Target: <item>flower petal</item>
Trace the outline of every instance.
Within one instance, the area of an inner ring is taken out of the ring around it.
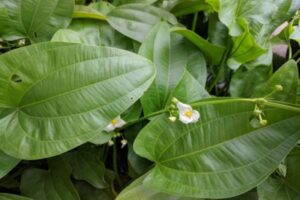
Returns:
[[[188,117],[184,115],[179,115],[179,120],[185,124],[189,124],[189,123],[193,122],[193,119]]]
[[[184,114],[186,111],[192,110],[192,107],[190,105],[182,103],[183,102],[178,101],[176,104],[179,111],[179,112]]]
[[[116,128],[120,128],[127,123],[122,119],[120,117],[115,125]],[[116,119],[117,119],[117,118],[116,117]]]
[[[199,120],[200,116],[199,112],[197,110],[193,110],[192,118],[193,122],[197,122]]]
[[[104,128],[104,131],[109,132],[113,131],[115,128],[115,127],[111,122],[110,124],[105,127],[107,128]]]

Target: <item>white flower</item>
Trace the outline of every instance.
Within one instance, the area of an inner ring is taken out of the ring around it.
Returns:
[[[126,139],[122,139],[121,142],[121,148],[123,148],[127,145],[128,141]]]
[[[111,123],[107,125],[108,126],[104,129],[106,132],[110,132],[117,128],[119,128],[126,124],[126,123],[123,119],[122,120],[120,116],[119,116],[115,118],[111,121]]]
[[[197,110],[193,110],[191,106],[187,104],[181,103],[183,102],[178,101],[176,104],[179,111],[179,120],[184,123],[186,124],[193,123],[197,122],[199,120],[200,116],[199,112]]]

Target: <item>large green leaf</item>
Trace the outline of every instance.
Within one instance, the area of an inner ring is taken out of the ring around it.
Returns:
[[[0,146],[3,151],[17,158],[32,159],[43,158],[60,154],[77,146],[93,138],[115,117],[119,115],[139,99],[152,82],[155,75],[155,68],[149,60],[129,52],[117,49],[65,43],[42,43],[18,49],[2,55],[0,59],[0,106],[6,109],[1,113],[0,124]]]
[[[51,39],[52,35],[59,29],[67,26],[71,20],[74,4],[74,0],[2,0],[0,4],[0,37],[6,40],[14,40],[22,38],[29,38],[33,42],[47,41]]]
[[[71,170],[72,170],[70,166],[61,158],[53,158],[49,160],[49,170],[44,170],[35,168],[31,168],[25,171],[21,178],[21,185],[20,187],[21,193],[34,199],[43,200],[65,199],[76,200],[80,200],[79,196],[70,179]]]
[[[189,40],[200,49],[209,61],[210,63],[215,64],[219,64],[224,53],[225,49],[224,47],[212,44],[198,35],[194,32],[187,29],[178,27],[175,27],[170,30],[172,31],[180,34],[187,38]]]
[[[282,85],[283,87],[283,91],[280,91],[270,97],[277,100],[289,102],[294,103],[296,102],[298,85],[298,68],[296,63],[294,60],[290,60],[277,70],[270,78],[267,82],[263,83],[255,88],[252,95],[254,97],[261,97],[266,95],[270,93],[275,90],[275,85]]]
[[[115,198],[112,192],[107,189],[97,189],[88,184],[89,183],[83,182],[77,182],[75,185],[76,189],[77,189],[80,196],[80,200],[114,200]]]
[[[152,120],[140,133],[136,139],[134,145],[134,151],[139,155],[155,162],[155,167],[145,179],[142,183],[146,186],[167,193],[192,197],[207,198],[223,198],[235,196],[244,193],[257,185],[276,169],[280,162],[284,158],[297,142],[300,138],[300,126],[299,122],[300,118],[293,113],[276,109],[271,109],[265,110],[269,125],[263,128],[255,129],[250,125],[249,121],[252,115],[254,107],[254,103],[239,102],[232,99],[223,100],[211,99],[194,104],[194,108],[200,112],[201,120],[195,124],[185,125],[179,121],[173,123],[169,123],[167,115],[162,115]]]
[[[170,13],[160,8],[155,7],[147,4],[127,4],[114,8],[108,15],[108,21],[111,26],[123,34],[137,41],[142,42],[150,30],[159,22],[163,19],[163,20],[167,21],[172,24],[176,24],[177,22],[176,18]]]
[[[142,176],[137,179],[127,187],[117,196],[116,200],[155,200],[153,199],[162,200],[196,200],[196,198],[184,197],[175,196],[160,192],[156,190],[148,188],[143,185],[143,182],[146,177],[149,173],[146,173],[146,174]],[[199,199],[197,198],[197,200],[201,200]]]
[[[79,150],[74,152],[69,153],[66,158],[69,163],[72,167],[72,173],[74,177],[78,180],[83,180],[89,183],[96,188],[100,189],[109,187],[108,186],[108,185],[104,178],[105,169],[105,165],[104,164],[99,158],[98,151],[94,151],[82,149]]]
[[[184,39],[184,38],[176,34],[171,34],[169,31],[169,25],[165,22],[161,22],[154,27],[149,34],[141,46],[139,52],[139,54],[151,60],[155,63],[157,70],[157,75],[155,81],[149,89],[143,96],[141,99],[141,102],[145,113],[148,114],[159,110],[165,107],[173,92],[179,82],[182,78],[185,69],[189,67],[191,60],[196,63],[198,59],[202,65],[202,53],[196,50],[192,54],[195,56],[190,56],[187,49],[190,48]],[[206,68],[205,64],[200,66],[197,63],[198,69]],[[191,71],[195,71],[192,68]],[[204,71],[206,75],[206,71],[202,70]]]
[[[20,160],[10,156],[1,151],[0,152],[0,179],[6,175],[10,171],[20,162]]]
[[[33,200],[33,199],[25,197],[12,194],[4,193],[0,193],[0,200]]]

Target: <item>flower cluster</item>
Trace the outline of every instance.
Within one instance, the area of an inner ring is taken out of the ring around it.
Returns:
[[[193,109],[191,105],[185,104],[179,101],[177,98],[173,97],[172,99],[172,103],[170,106],[170,115],[169,119],[171,122],[175,122],[177,118],[177,116],[179,116],[179,120],[183,123],[185,124],[194,123],[198,121],[200,117],[200,115],[198,111]]]
[[[126,124],[126,122],[119,116],[118,116],[112,120],[104,129],[106,132],[111,132],[115,130],[116,128],[120,128]],[[123,148],[127,145],[128,141],[119,133],[116,133],[112,136],[115,138],[120,137],[124,138],[121,141],[121,148]],[[111,139],[112,140],[109,140],[107,144],[109,145],[107,146],[113,146],[115,142]]]

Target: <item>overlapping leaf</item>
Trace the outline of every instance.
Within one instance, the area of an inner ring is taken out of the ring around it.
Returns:
[[[34,0],[36,1],[28,0],[3,0],[0,4],[0,37],[6,40],[14,40],[22,38],[29,38],[33,42],[47,41],[51,39],[52,35],[59,29],[67,26],[71,20],[72,15],[74,6],[74,0]]]
[[[29,169],[22,175],[21,184],[20,188],[22,193],[23,194],[30,197],[34,199],[44,200],[65,199],[80,200],[79,196],[72,183],[70,179],[71,170],[72,170],[70,166],[61,158],[52,158],[49,162],[49,170],[45,170],[34,168]]]
[[[10,156],[1,151],[0,152],[0,179],[6,175],[10,171],[20,162],[20,160]]]
[[[17,195],[5,193],[0,193],[0,199],[3,200],[33,200],[33,199]]]
[[[198,123],[194,124],[185,125],[180,122],[170,124],[166,115],[160,116],[150,122],[141,132],[138,136],[134,144],[134,148],[137,154],[155,162],[155,167],[145,179],[143,183],[146,187],[152,188],[162,192],[184,196],[206,198],[222,198],[234,196],[244,193],[257,185],[276,169],[278,165],[300,138],[299,123],[300,117],[292,113],[285,111],[272,109],[265,112],[268,119],[269,125],[263,128],[255,129],[250,125],[249,121],[255,105],[251,103],[240,103],[229,100],[217,100],[211,99],[199,103],[194,107],[201,113],[201,119]]]
[[[155,69],[152,63],[144,58],[129,52],[117,49],[64,43],[41,43],[9,52],[0,57],[0,84],[0,105],[3,109],[0,120],[0,146],[3,151],[18,158],[33,159],[43,158],[60,154],[85,142],[94,137],[108,124],[110,120],[122,113],[136,101],[150,85],[155,75]]]

